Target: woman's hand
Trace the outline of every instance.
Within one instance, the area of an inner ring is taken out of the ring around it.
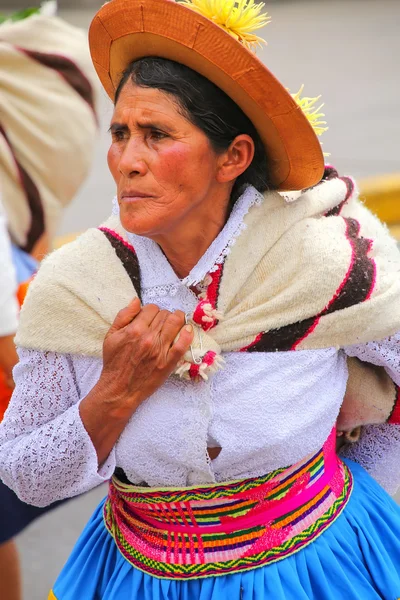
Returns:
[[[160,387],[172,372],[191,344],[193,337],[192,327],[185,324],[185,314],[181,311],[171,312],[159,309],[156,305],[151,304],[141,307],[139,299],[135,299],[125,308],[120,311],[105,338],[103,346],[103,369],[98,383],[80,405],[80,412],[83,423],[89,434],[98,454],[99,465],[105,460],[130,417],[140,404]]]
[[[129,410],[134,409],[164,383],[167,378],[173,371],[191,344],[193,337],[192,326],[185,326],[185,316],[182,311],[170,312],[166,310],[160,310],[156,305],[152,304],[141,307],[139,299],[135,299],[125,308],[120,311],[105,338],[103,346],[103,368],[101,379],[103,384],[110,388],[120,404],[124,404]]]

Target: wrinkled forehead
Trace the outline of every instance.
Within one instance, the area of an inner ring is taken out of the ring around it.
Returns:
[[[116,119],[128,119],[134,117],[149,121],[156,119],[162,119],[165,124],[181,123],[183,120],[188,121],[185,113],[183,110],[178,98],[173,94],[157,88],[151,88],[140,86],[128,79],[122,88],[115,105],[112,117],[112,122]]]

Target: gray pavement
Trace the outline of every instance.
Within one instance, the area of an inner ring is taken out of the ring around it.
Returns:
[[[273,2],[269,8],[273,21],[264,32],[269,44],[261,53],[261,57],[275,74],[294,92],[304,83],[307,94],[311,96],[321,94],[326,104],[325,110],[330,129],[324,136],[324,150],[331,153],[330,161],[342,171],[359,177],[400,171],[400,125],[399,110],[400,82],[398,64],[400,53],[400,2],[396,0],[350,0],[298,1]],[[101,488],[72,501],[36,522],[18,538],[24,574],[25,600],[46,600],[48,590],[69,553],[81,529],[105,491]],[[106,163],[108,140],[107,128],[112,109],[108,98],[102,93],[100,104],[101,127],[92,171],[71,207],[67,210],[60,228],[60,234],[81,230],[97,224],[108,215],[114,188]],[[63,15],[73,23],[86,27],[92,15],[89,11],[64,11]]]

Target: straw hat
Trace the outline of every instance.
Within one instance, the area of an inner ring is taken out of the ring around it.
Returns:
[[[242,32],[252,17],[257,29],[260,25],[260,5],[254,5],[254,0],[186,0],[183,4],[170,0],[111,0],[98,11],[90,26],[89,41],[93,63],[102,84],[112,100],[123,72],[131,62],[140,58],[151,56],[166,58],[186,65],[210,80],[232,98],[254,124],[265,146],[272,181],[278,190],[298,190],[313,186],[322,178],[324,167],[323,155],[319,141],[311,124],[293,97],[256,56],[248,46],[261,41],[257,36]],[[219,11],[219,17],[212,19],[205,16]],[[236,25],[230,26],[229,20],[236,21]],[[247,9],[241,24],[240,19]]]

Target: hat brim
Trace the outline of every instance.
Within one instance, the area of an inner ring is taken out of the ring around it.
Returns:
[[[124,70],[132,61],[149,56],[156,56],[176,61],[191,68],[210,80],[232,98],[254,124],[264,144],[268,160],[270,180],[278,190],[299,190],[313,186],[321,180],[324,169],[324,159],[319,141],[312,127],[300,108],[285,88],[255,55],[219,26],[184,5],[168,0],[112,0],[101,8],[92,21],[89,32],[89,41],[93,64],[104,88],[112,101]]]

